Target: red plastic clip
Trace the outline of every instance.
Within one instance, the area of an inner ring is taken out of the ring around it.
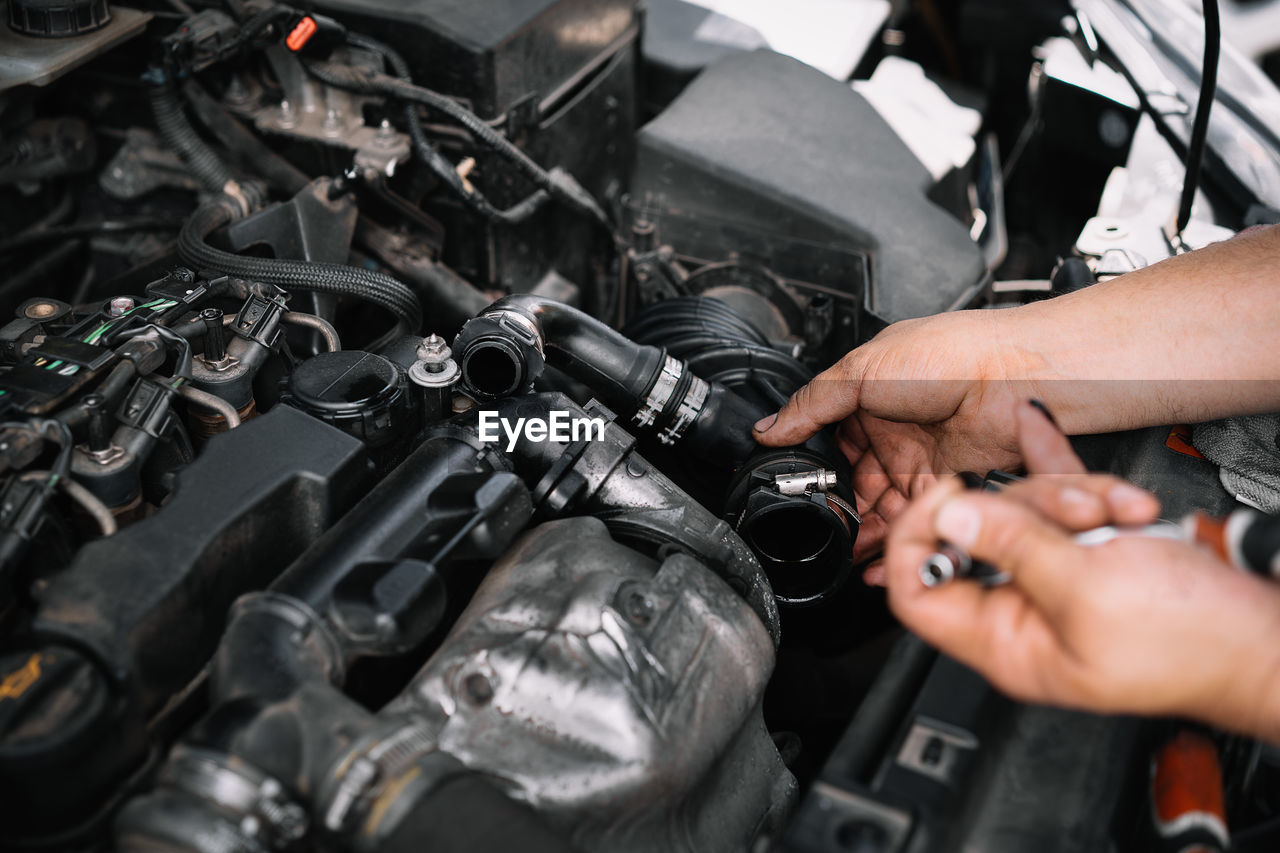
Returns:
[[[286,39],[286,45],[291,51],[296,52],[300,51],[317,31],[319,26],[311,16],[303,16],[295,26]]]

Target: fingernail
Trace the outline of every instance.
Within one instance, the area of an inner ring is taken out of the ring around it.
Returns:
[[[778,415],[775,413],[759,420],[754,426],[754,430],[761,433],[766,432],[773,426],[777,419]]]
[[[959,547],[969,549],[976,543],[981,527],[981,514],[971,502],[960,499],[952,499],[942,505],[935,518],[935,531],[941,539]]]
[[[1059,493],[1059,499],[1062,505],[1083,509],[1097,510],[1101,505],[1101,500],[1093,494],[1074,487],[1065,487]]]
[[[1136,486],[1126,483],[1121,483],[1113,486],[1108,490],[1107,497],[1109,503],[1114,507],[1133,507],[1139,505],[1149,505],[1153,498],[1149,493]]]
[[[1029,399],[1028,404],[1035,408],[1055,427],[1059,427],[1057,420],[1045,404],[1040,399]]]

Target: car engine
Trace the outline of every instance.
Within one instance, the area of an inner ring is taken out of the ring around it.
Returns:
[[[1167,237],[1197,103],[1199,6],[1139,0],[806,3],[787,15],[796,45],[840,44],[821,59],[734,17],[731,3],[612,0],[4,0],[0,39],[0,696],[0,848],[215,853],[282,851],[1021,851],[1150,850],[1150,763],[1170,724],[1017,704],[902,630],[851,556],[861,523],[848,464],[831,433],[784,451],[757,446],[750,429],[819,371],[893,322],[964,308],[1000,309],[1078,289],[1280,216],[1280,93],[1255,65],[1228,54],[1195,218],[1175,246]],[[1087,461],[1158,492],[1169,512],[1229,506],[1212,463],[1176,450],[1168,428],[1080,439]],[[1236,850],[1273,849],[1280,815],[1280,751],[1247,738],[1213,732]]]

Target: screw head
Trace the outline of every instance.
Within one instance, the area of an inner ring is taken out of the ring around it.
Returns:
[[[38,302],[27,306],[24,312],[29,319],[44,319],[52,316],[56,314],[58,310],[57,305],[51,302]]]

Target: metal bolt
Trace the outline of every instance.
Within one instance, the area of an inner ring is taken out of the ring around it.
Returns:
[[[281,127],[289,128],[294,127],[297,123],[297,116],[289,100],[285,99],[280,102],[278,122]]]
[[[135,303],[132,298],[124,296],[111,298],[108,308],[108,312],[111,317],[120,317],[130,311],[135,307]]]
[[[324,133],[330,136],[337,135],[341,130],[341,125],[338,112],[333,108],[328,108],[322,127]]]
[[[379,147],[385,148],[391,146],[394,141],[395,133],[389,120],[384,118],[381,122],[374,138],[375,144]]]
[[[419,360],[425,363],[426,369],[430,372],[441,372],[452,355],[451,350],[446,341],[440,336],[435,333],[426,338],[418,345],[416,353]]]

